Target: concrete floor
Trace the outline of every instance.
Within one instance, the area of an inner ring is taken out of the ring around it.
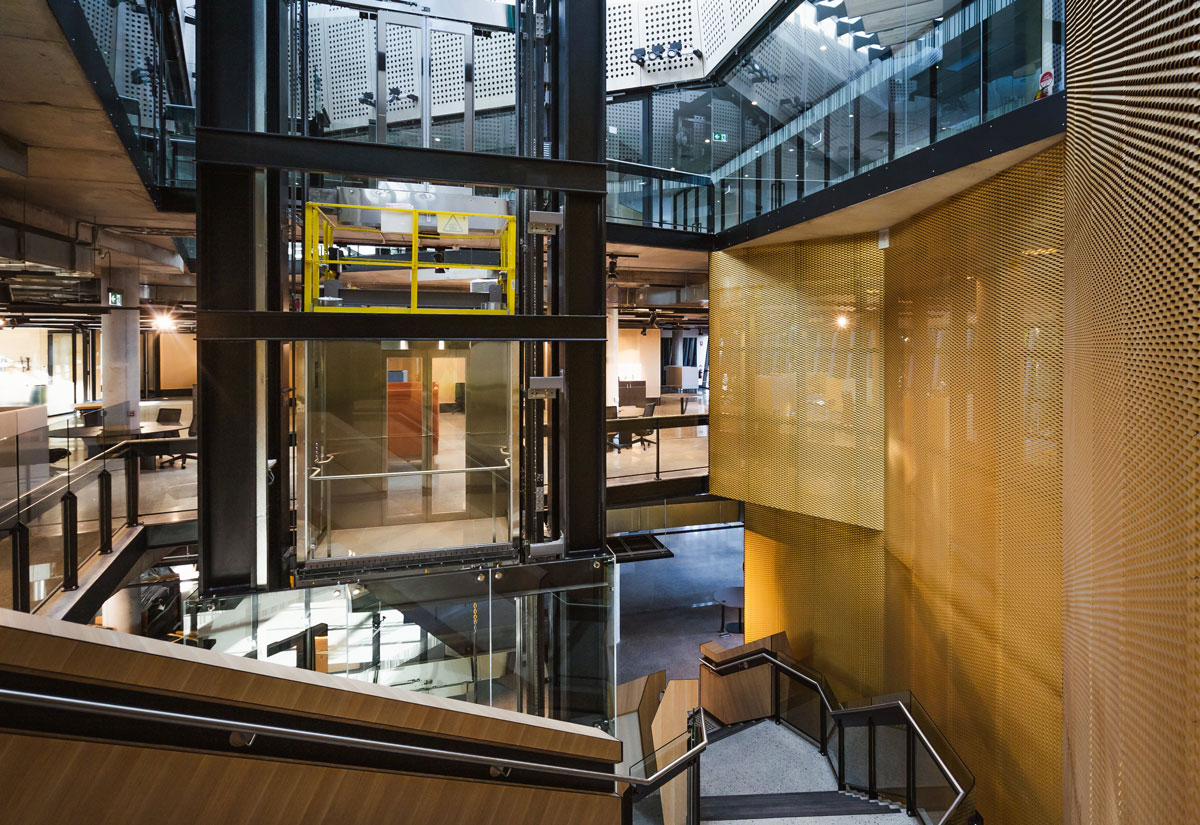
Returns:
[[[659,478],[674,478],[708,474],[708,426],[658,430],[651,438],[657,443],[624,448],[618,453],[614,448],[607,452],[607,480],[610,485],[651,481],[657,471]],[[656,408],[654,417],[680,415],[680,400],[668,395]],[[699,398],[689,400],[686,411],[688,415],[708,413],[707,391]],[[620,417],[638,417],[644,412],[642,407],[622,407],[617,411]]]
[[[699,645],[719,636],[720,610],[712,595],[719,588],[743,585],[743,530],[739,528],[679,533],[658,536],[674,554],[674,558],[619,564],[621,638],[617,653],[618,683],[624,682],[665,668],[669,679],[698,679]],[[727,621],[737,621],[736,612],[730,611]],[[731,638],[740,645],[740,634]]]

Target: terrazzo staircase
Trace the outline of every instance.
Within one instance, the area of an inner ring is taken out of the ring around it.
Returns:
[[[786,727],[765,719],[710,729],[708,747],[702,756],[701,777],[700,821],[712,823],[770,823],[774,825],[902,825],[896,814],[903,812],[899,806],[880,800],[871,800],[860,794],[840,791],[827,761],[812,744]]]

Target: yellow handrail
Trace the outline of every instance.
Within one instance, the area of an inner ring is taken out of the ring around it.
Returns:
[[[390,206],[366,206],[314,202],[307,204],[305,212],[303,286],[304,310],[311,312],[367,312],[417,314],[515,314],[516,220],[514,216]],[[409,307],[348,307],[323,304],[320,300],[320,287],[325,266],[348,262],[386,267],[408,267],[411,271]],[[330,256],[335,229],[384,234],[382,230],[355,226],[341,226],[325,213],[324,209],[349,209],[407,214],[411,216],[411,230],[400,235],[410,237],[411,256],[404,262],[372,258],[338,259]],[[444,238],[448,236],[420,233],[420,215],[452,215],[464,218],[483,218],[503,221],[502,228],[491,234],[453,234],[453,240],[495,240],[499,242],[500,266],[469,264],[424,262],[419,260],[419,239]],[[421,307],[418,299],[419,277],[420,270],[429,268],[497,271],[505,300],[503,309],[468,309]]]

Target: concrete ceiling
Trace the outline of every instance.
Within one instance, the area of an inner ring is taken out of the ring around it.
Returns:
[[[943,16],[947,9],[952,9],[961,4],[958,0],[846,0],[847,13],[848,17],[862,17],[866,33],[878,33],[880,45],[895,47],[917,38],[932,28],[934,18]]]
[[[162,233],[164,237],[141,238],[159,247],[173,249],[169,234],[193,235],[195,215],[158,212],[66,39],[44,0],[6,0],[0,19],[0,52],[3,56],[4,72],[0,74],[0,134],[8,138],[7,147],[25,150],[25,174],[12,171],[13,163],[0,173],[0,197],[9,202],[8,213],[16,202],[26,210],[39,208],[67,219],[125,230],[133,234]]]

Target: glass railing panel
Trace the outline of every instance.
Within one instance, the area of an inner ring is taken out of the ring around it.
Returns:
[[[845,738],[845,763],[846,773],[845,780],[846,784],[856,789],[866,791],[869,787],[869,731],[867,725],[857,725],[851,726],[843,725],[842,732]]]
[[[952,20],[942,45],[940,57],[936,66],[937,132],[934,139],[940,140],[981,124],[981,99],[980,84],[982,71],[981,52],[982,19],[980,13],[981,4],[972,3],[961,10]]]
[[[918,817],[927,825],[938,825],[953,805],[957,796],[957,792],[930,752],[919,743],[915,751],[914,762],[915,787],[914,802]]]
[[[819,744],[823,737],[821,722],[822,699],[816,688],[795,678],[784,672],[777,672],[779,699],[779,713],[781,718]]]
[[[610,168],[607,173],[607,187],[606,212],[608,220],[626,223],[647,224],[651,222],[651,206],[653,197],[652,182],[647,176],[614,171]]]
[[[112,530],[114,535],[127,525],[127,494],[126,471],[127,463],[124,455],[115,455],[107,452],[102,459],[104,469],[110,473],[112,498]]]
[[[896,88],[893,80],[889,78],[882,81],[859,97],[854,106],[855,121],[854,132],[858,149],[854,174],[860,174],[888,161],[893,138],[890,123],[895,107]]]
[[[139,514],[146,515],[177,513],[196,510],[198,505],[198,486],[199,470],[197,449],[193,442],[166,441],[159,449],[154,448],[154,439],[143,439],[140,445],[141,455],[137,463],[139,470]]]
[[[655,422],[652,417],[646,427],[624,432],[610,433],[607,437],[607,477],[610,482],[619,481],[635,482],[706,474],[708,470],[708,427],[704,425],[680,427],[662,426],[668,422]]]
[[[70,489],[76,498],[77,559],[80,569],[100,550],[101,540],[101,479],[100,474],[104,465],[104,459],[96,459],[90,463],[89,471],[82,474],[72,482]]]
[[[876,745],[876,775],[875,779],[877,792],[897,800],[905,800],[907,791],[907,730],[905,725],[877,725],[875,729]]]
[[[35,610],[61,585],[63,576],[63,526],[61,497],[66,485],[44,485],[21,510],[20,521],[28,528],[30,603],[31,609]],[[55,490],[46,490],[46,486],[53,486]]]
[[[823,189],[827,184],[827,174],[826,165],[829,147],[824,119],[814,121],[803,130],[801,142],[804,157],[802,172],[803,188],[801,194],[807,196]]]
[[[635,778],[647,779],[664,768],[669,766],[687,752],[692,743],[692,733],[690,730],[680,734],[658,748],[653,752],[629,767],[628,775]]]
[[[985,119],[990,119],[1014,110],[1056,90],[1061,74],[1061,30],[1061,21],[1054,18],[1053,5],[1037,0],[1016,0],[994,12],[987,22],[986,41],[985,83],[986,104]]]
[[[974,777],[966,764],[921,703],[911,693],[905,704],[923,737],[945,768],[965,790],[974,786]]]
[[[960,5],[936,20],[923,15],[907,27],[907,41],[886,47],[873,41],[873,32],[853,31],[856,23],[803,3],[708,89],[658,90],[633,99],[614,99],[609,105],[609,158],[643,161],[711,176],[715,185],[715,230],[720,231],[963,131],[1063,88],[1061,11],[1035,0],[984,0]],[[798,155],[794,169],[786,156],[789,147]],[[643,221],[660,220],[647,207]],[[653,146],[642,145],[653,135]]]

